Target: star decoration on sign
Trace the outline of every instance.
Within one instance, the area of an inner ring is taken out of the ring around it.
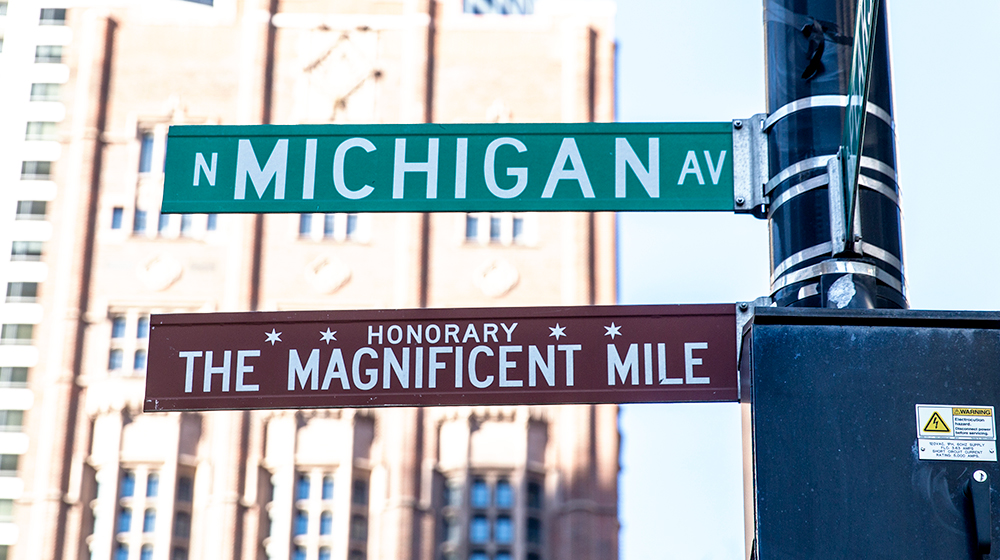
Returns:
[[[566,327],[561,327],[557,322],[555,327],[549,327],[551,332],[550,337],[555,337],[558,342],[560,337],[567,336],[564,331]]]
[[[621,336],[620,330],[621,326],[616,326],[613,321],[610,326],[605,326],[606,331],[605,336],[611,336],[612,340],[614,340],[615,336]]]
[[[331,340],[336,341],[335,335],[337,331],[331,331],[328,327],[325,332],[320,330],[321,337],[321,341],[326,342],[327,346]]]
[[[272,328],[272,331],[269,333],[265,332],[266,338],[265,342],[270,342],[274,347],[275,342],[281,342],[280,336],[283,332],[276,332],[276,329]]]

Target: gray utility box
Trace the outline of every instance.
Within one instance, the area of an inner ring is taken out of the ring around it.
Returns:
[[[945,560],[1000,558],[1000,471],[997,460],[997,413],[1000,408],[1000,313],[757,308],[744,334],[740,363],[743,402],[749,411],[752,443],[756,559],[762,560],[843,559],[922,559]]]

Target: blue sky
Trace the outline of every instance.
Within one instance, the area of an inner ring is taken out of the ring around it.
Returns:
[[[928,0],[888,1],[899,179],[902,196],[906,276],[913,309],[1000,310],[1000,223],[996,201],[1000,200],[1000,144],[995,107],[1000,99],[1000,4],[994,0],[964,0],[946,5]],[[622,414],[623,440],[621,502],[623,559],[735,560],[744,558],[740,422],[737,404],[626,405]],[[723,0],[618,0],[617,32],[619,43],[618,109],[620,121],[727,121],[765,111],[762,2]],[[631,214],[619,216],[619,294],[621,303],[732,303],[768,294],[768,248],[766,222],[735,214]]]

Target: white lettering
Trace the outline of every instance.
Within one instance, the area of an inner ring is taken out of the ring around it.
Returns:
[[[246,358],[260,356],[260,350],[240,350],[237,352],[236,375],[236,386],[235,390],[238,392],[251,392],[259,390],[259,384],[244,384],[244,375],[254,371],[254,367],[245,363]]]
[[[409,388],[409,348],[404,347],[401,351],[402,355],[402,364],[397,360],[394,351],[390,348],[383,348],[383,389],[390,389],[392,371],[394,371],[396,376],[399,381],[401,388],[405,389]]]
[[[709,151],[705,149],[704,154],[706,159],[713,185],[717,185],[719,181],[726,154],[725,150],[721,151],[717,164],[714,167]]]
[[[462,341],[464,345],[470,338],[474,338],[477,343],[481,341],[474,325],[470,323],[468,325]]]
[[[494,354],[492,349],[486,346],[480,346],[475,347],[470,353],[469,358],[469,365],[468,369],[469,373],[470,381],[476,388],[485,388],[490,386],[494,379],[494,375],[487,375],[485,379],[481,380],[477,377],[476,366],[476,360],[479,354],[484,353],[488,356],[492,357]]]
[[[460,329],[458,325],[454,324],[445,324],[445,338],[444,343],[447,344],[451,338],[455,344],[458,344],[458,334]]]
[[[398,325],[391,325],[387,330],[387,339],[390,344],[397,344],[402,341],[403,333],[402,328]],[[393,333],[394,329],[397,334],[394,341]]]
[[[659,384],[664,385],[682,384],[683,380],[679,378],[667,378],[666,373],[666,347],[665,343],[657,343],[658,361]]]
[[[406,138],[396,138],[395,143],[393,180],[393,199],[403,199],[404,189],[404,176],[406,172],[422,172],[427,173],[427,180],[426,199],[436,199],[437,193],[438,151],[439,138],[428,138],[428,162],[407,162],[405,158],[406,144]]]
[[[368,330],[368,344],[372,345],[373,338],[377,338],[380,345],[383,343],[383,326],[381,325],[378,326],[378,332],[373,331],[372,325],[369,325]]]
[[[427,343],[431,344],[435,344],[439,342],[441,335],[441,330],[439,326],[435,324],[431,324],[426,327],[425,332]],[[432,328],[435,333],[433,339],[431,334]]]
[[[651,198],[659,198],[659,138],[648,138],[648,156],[649,166],[648,170],[643,166],[637,155],[625,138],[616,138],[615,167],[615,186],[616,198],[626,198],[626,179],[627,172],[626,165],[631,168],[640,183]]]
[[[575,140],[571,138],[564,138],[557,154],[542,194],[542,198],[551,198],[553,195],[559,181],[566,179],[578,181],[582,192],[585,198],[594,198],[595,195],[578,149]],[[572,169],[565,169],[566,159],[571,161]]]
[[[513,138],[504,137],[495,139],[488,145],[485,153],[484,170],[485,181],[490,192],[499,198],[506,199],[515,198],[523,192],[527,185],[528,171],[527,167],[507,167],[507,176],[516,177],[516,183],[510,189],[505,189],[499,186],[496,180],[495,157],[497,149],[501,146],[506,145],[514,146],[519,153],[524,153],[527,148],[521,141]]]
[[[500,346],[499,351],[499,387],[519,387],[523,386],[523,380],[512,380],[508,379],[508,370],[516,367],[516,362],[507,360],[507,355],[513,353],[522,352],[522,345],[515,345],[513,346]]]
[[[608,352],[607,364],[608,380],[608,386],[615,386],[616,370],[621,381],[624,385],[628,378],[629,373],[631,373],[631,385],[639,385],[638,350],[638,345],[634,343],[630,345],[624,362],[622,361],[615,345],[611,344],[607,344]]]
[[[231,351],[224,351],[223,366],[213,366],[213,351],[205,351],[204,381],[203,388],[204,392],[211,392],[211,376],[217,374],[222,375],[222,392],[229,392],[231,357]]]
[[[578,344],[574,344],[572,345],[558,345],[558,350],[566,352],[566,384],[568,388],[574,386],[574,357],[573,352],[582,350],[582,345]]]
[[[210,186],[215,186],[218,155],[218,153],[212,153],[212,161],[211,166],[208,165],[203,154],[201,153],[195,153],[195,169],[193,181],[193,186],[199,186],[201,172],[203,172]]]
[[[507,336],[507,343],[511,342],[512,334],[515,328],[517,327],[518,323],[514,322],[508,330],[507,324],[501,323],[501,326],[505,332]]]
[[[458,388],[463,388],[463,348],[459,346],[455,348],[455,387]]]
[[[689,149],[677,184],[682,186],[687,176],[689,174],[695,175],[699,185],[704,185],[704,179],[697,159],[694,151]]]
[[[693,370],[694,366],[703,364],[702,358],[695,358],[692,354],[694,350],[701,350],[708,349],[708,342],[686,342],[684,345],[685,367],[685,384],[710,384],[710,377],[695,377]]]
[[[347,375],[346,365],[344,361],[343,354],[340,348],[335,348],[328,363],[322,385],[322,390],[328,390],[332,380],[339,378],[343,390],[349,390],[350,387]]]
[[[183,351],[178,353],[178,356],[186,359],[185,372],[185,393],[191,393],[193,389],[193,381],[194,359],[202,357],[203,353],[200,351]]]
[[[273,177],[275,180],[275,200],[284,199],[287,162],[288,139],[278,139],[263,169],[261,169],[252,145],[249,139],[240,139],[238,145],[235,192],[233,200],[244,200],[246,191],[246,180],[248,175],[259,198],[262,198]]]
[[[483,342],[487,342],[492,336],[493,342],[499,342],[497,336],[498,329],[498,325],[491,323],[485,323],[483,326]]]
[[[422,344],[422,332],[423,326],[418,324],[415,329],[413,325],[407,325],[407,344]]]
[[[376,351],[369,347],[365,347],[356,351],[352,361],[352,376],[356,387],[362,390],[370,390],[377,384],[378,368],[368,368],[363,371],[370,378],[365,382],[361,382],[361,359],[365,356],[372,358],[377,359],[378,355]]]
[[[366,184],[356,190],[349,189],[345,182],[344,173],[344,166],[347,151],[352,148],[358,147],[363,149],[369,153],[377,149],[372,142],[364,138],[357,137],[348,139],[341,143],[337,148],[334,155],[333,170],[333,178],[335,187],[338,193],[345,198],[353,200],[364,198],[371,194],[374,190],[373,186]]]
[[[438,370],[444,369],[445,365],[444,363],[438,361],[438,356],[441,354],[451,354],[454,350],[450,347],[439,347],[431,347],[429,352],[428,375],[428,388],[432,389],[436,388],[436,376]]]
[[[457,138],[456,153],[456,172],[455,199],[464,199],[466,196],[468,159],[467,155],[468,149],[468,138]]]
[[[315,176],[316,166],[317,139],[306,139],[306,147],[304,159],[303,192],[303,200],[308,200],[313,199],[314,195]]]
[[[537,371],[541,371],[543,377],[549,386],[554,386],[555,382],[555,345],[547,345],[547,361],[543,359],[536,346],[529,344],[529,359],[528,382],[529,387],[536,387]]]
[[[318,373],[319,367],[319,349],[313,349],[310,354],[304,367],[301,361],[297,350],[289,349],[288,368],[288,390],[292,391],[296,389],[296,379],[301,388],[305,389],[307,381],[309,381],[311,390],[317,390],[319,385]]]

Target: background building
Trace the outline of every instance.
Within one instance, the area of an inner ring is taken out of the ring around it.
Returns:
[[[614,302],[614,217],[588,214],[473,214],[159,215],[166,131],[171,124],[338,123],[610,121],[613,117],[613,4],[605,1],[485,0],[114,0],[65,3],[13,0],[0,3],[0,102],[0,249],[11,248],[0,273],[7,290],[0,317],[0,559],[158,560],[291,558],[528,560],[614,558],[617,554],[618,428],[615,406],[509,407],[144,414],[141,410],[149,314],[167,312],[442,306],[576,305]]]

